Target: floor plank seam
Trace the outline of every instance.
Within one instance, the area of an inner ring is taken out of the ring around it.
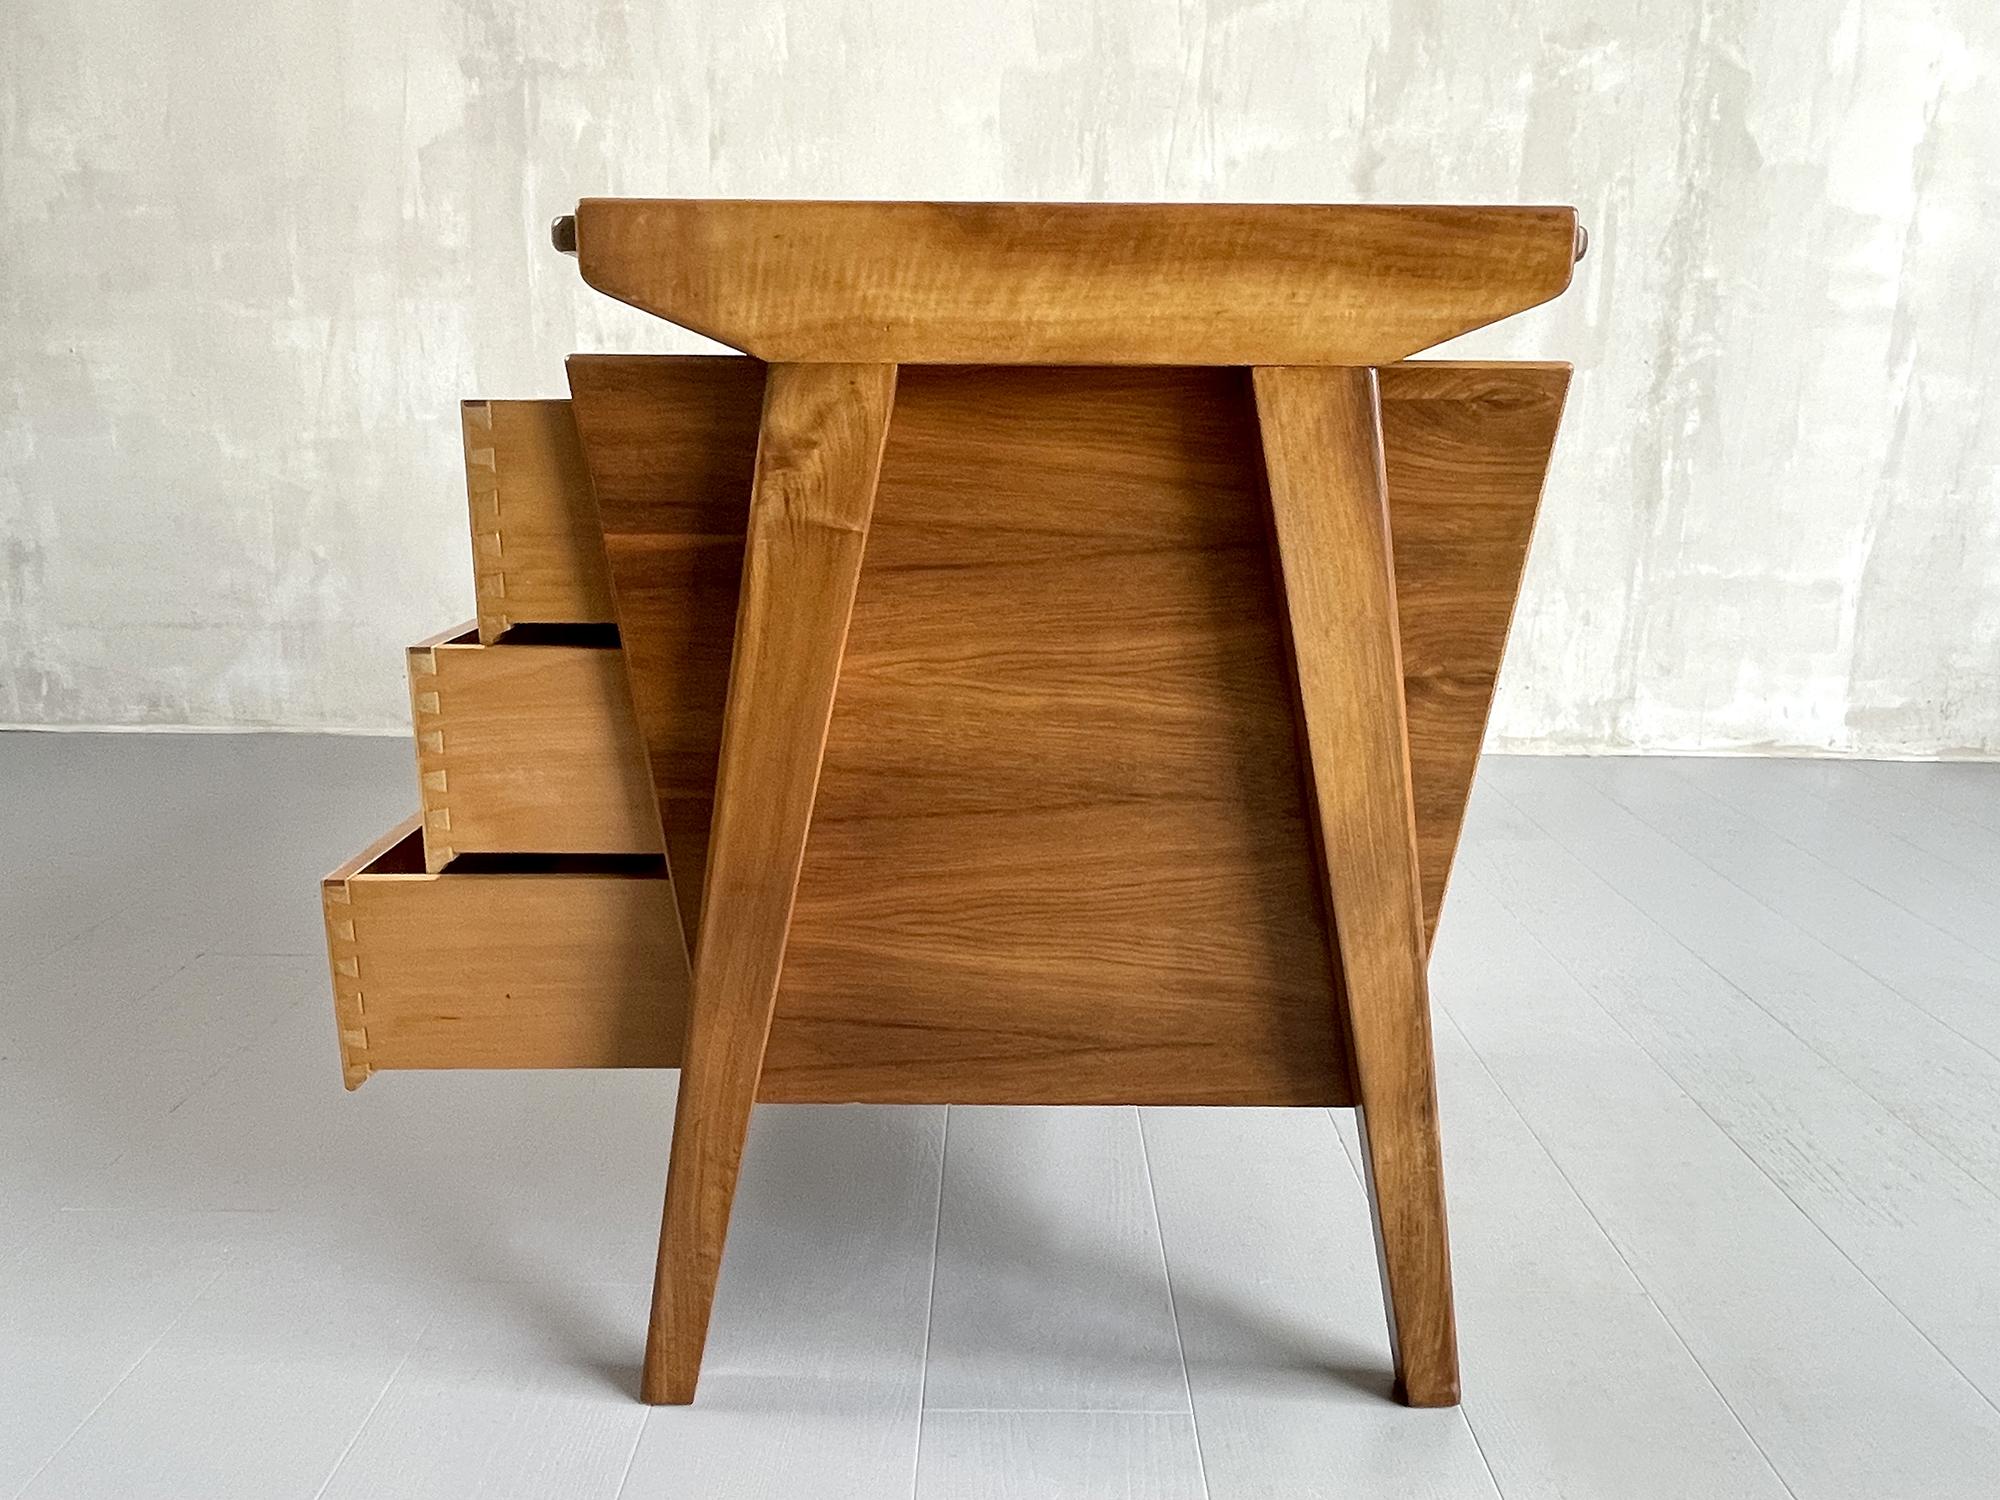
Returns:
[[[1210,1495],[1205,1458],[1202,1451],[1199,1424],[1192,1393],[1192,1382],[1180,1322],[1170,1263],[1165,1244],[1166,1237],[1159,1212],[1157,1194],[1145,1124],[1145,1109],[1135,1107],[1133,1111],[1140,1144],[1142,1166],[1148,1191],[1148,1199],[1160,1254],[1162,1274],[1168,1297],[1169,1310],[1182,1376],[1192,1439],[1194,1443],[1198,1477],[1204,1497]]]
[[[276,1009],[266,1022],[251,1033],[242,1037],[235,1046],[219,1053],[209,1070],[187,1084],[186,1090],[163,1113],[169,1118],[201,1093],[220,1075],[247,1052],[263,1041],[288,1018],[282,1009]],[[210,954],[197,955],[197,960]]]
[[[192,1296],[182,1308],[145,1346],[105,1392],[78,1421],[64,1438],[33,1471],[15,1493],[15,1499],[31,1490],[40,1477],[70,1446],[104,1407],[157,1350],[159,1346],[180,1324],[229,1268],[229,1258],[225,1254],[224,1261]]]
[[[181,977],[199,961],[203,954],[198,951],[189,955],[170,971],[135,991],[127,994],[122,1002],[125,1006],[136,1007]],[[95,1026],[82,1034],[86,1040],[109,1034],[123,1017],[119,1015],[108,1015],[100,1018]]]
[[[1592,1001],[1622,1033],[1758,1174],[1764,1178],[1828,1246],[1846,1262],[1883,1303],[1931,1349],[1974,1394],[2000,1415],[2000,1406],[1977,1385],[1895,1299],[1889,1295],[1810,1211],[1734,1135],[1661,1059],[1655,1056],[1621,1019],[1590,995]],[[1584,994],[1591,995],[1582,981],[1557,954],[1543,947]]]
[[[1826,859],[1815,851],[1791,839],[1779,825],[1757,810],[1755,806],[1723,798],[1725,803],[1819,862],[1855,881],[1936,931],[1981,953],[1990,959],[2000,960],[2000,950],[1989,950],[1964,933],[1947,927],[1878,885],[1858,870],[1851,870]],[[1881,836],[1902,844],[1919,862],[1927,857],[1921,848],[1892,830],[1869,822],[1869,827]],[[1670,768],[1671,773],[1691,786],[1697,785],[1676,768]]]
[[[1621,1246],[1544,1139],[1447,1005],[1439,1002],[1439,1009],[1508,1108],[1513,1113],[1622,1267],[1627,1277],[1645,1300],[1765,1464],[1774,1480],[1795,1500],[1798,1495],[1660,1301],[1635,1268]],[[1537,936],[1523,925],[1522,934],[1560,964]]]
[[[1496,789],[1493,794],[1505,802],[1586,875],[1639,917],[1641,921],[1717,980],[1720,984],[1746,1002],[1874,1105],[1884,1118],[1894,1122],[1947,1165],[1956,1169],[1964,1179],[1980,1192],[2000,1203],[2000,1189],[1986,1181],[1980,1168],[1962,1158],[1954,1148],[1935,1138],[1928,1129],[1912,1121],[1798,1030],[1720,968],[1619,889],[1615,883],[1587,864],[1573,846],[1554,834],[1505,793]],[[1550,956],[1613,1021],[1626,1029],[1561,958],[1550,951]],[[1801,930],[1798,935],[1817,946],[1825,947]],[[1650,1057],[1654,1056],[1634,1035],[1632,1039]],[[1671,1071],[1658,1064],[1672,1079]],[[1682,1086],[1676,1077],[1676,1087]]]
[[[418,1329],[344,1446],[324,1479],[314,1493],[312,1500],[322,1500],[358,1444],[400,1375],[435,1322],[437,1316],[434,1312]]]
[[[1953,800],[1939,795],[1940,784],[1948,773],[1933,773],[1916,778],[1924,799],[1939,816],[1964,818],[2000,836],[2000,811],[1988,814],[1976,806],[1965,806],[1966,799]],[[1983,762],[1945,762],[1941,765],[1990,764]]]
[[[1169,1418],[1191,1417],[1191,1412],[1179,1408],[1157,1407],[1050,1406],[954,1406],[925,1408],[927,1415],[1010,1416],[1086,1416]]]
[[[647,1431],[651,1424],[653,1412],[649,1409],[638,1424],[616,1487],[611,1492],[612,1500],[622,1500],[628,1485]]]
[[[190,1085],[186,1093],[158,1114],[153,1123],[163,1124],[259,1042],[276,1029],[285,1018],[285,1013],[279,1009],[264,1026],[217,1059],[209,1070]],[[88,1192],[116,1170],[126,1160],[130,1148],[120,1149],[94,1167],[84,1169],[77,1184],[77,1191]],[[212,955],[205,951],[197,953],[172,974],[134,996],[134,1001],[142,1000],[190,969],[201,959]],[[95,1210],[84,1208],[66,1202],[56,1205],[56,1213],[85,1212],[126,1212],[122,1209]]]
[[[1523,930],[1591,1002],[1715,1129],[1722,1138],[1761,1176],[1770,1184],[1812,1230],[1850,1266],[1865,1285],[1913,1332],[1934,1351],[1947,1367],[1985,1404],[2000,1414],[2000,1406],[1950,1358],[1929,1334],[1894,1298],[1890,1296],[1813,1214],[1804,1207],[1783,1183],[1771,1173],[1686,1085],[1676,1073],[1635,1035],[1619,1016],[1603,1004],[1561,956],[1553,951],[1523,924]],[[1718,972],[1717,977],[1739,994],[1743,992]],[[1940,1151],[1940,1160],[1950,1164],[1953,1159]],[[1890,1119],[1900,1119],[1877,1102]],[[1672,934],[1660,929],[1670,941],[1676,941]],[[1543,829],[1544,836],[1554,840],[1554,836]],[[1523,816],[1534,824],[1532,816],[1524,812]],[[1926,1139],[1912,1128],[1920,1141]],[[1498,898],[1506,904],[1504,894]],[[1864,1088],[1863,1095],[1872,1098]],[[1985,1187],[1973,1179],[1976,1186]]]
[[[1840,799],[1837,788],[1811,788],[1808,794],[1825,805],[1837,808],[1843,815],[1857,817],[1884,835],[1895,839],[1913,850],[1924,859],[1944,865],[1974,881],[1983,881],[1988,878],[1987,873],[1964,859],[1929,848],[1908,837],[1899,824],[1887,821],[1869,810],[1865,803],[1854,805],[1854,799]],[[1889,795],[1899,795],[1892,787]],[[1905,793],[1904,801],[1910,800]],[[1920,805],[1917,811],[1925,810]]]
[[[912,1461],[911,1492],[914,1497],[921,1486],[921,1459],[925,1419],[930,1409],[927,1404],[930,1345],[934,1322],[935,1300],[950,1134],[952,1106],[948,1103],[944,1105],[940,1137],[936,1208],[927,1292],[925,1330],[919,1358],[919,1384],[916,1431]]]
[[[1925,925],[1942,938],[1986,963],[1992,960],[1950,932],[1827,861],[1814,852],[1788,838],[1776,828],[1758,822],[1758,827],[1814,863],[1832,878],[1870,894]],[[1956,1036],[2000,1064],[2000,1054],[1937,1014],[1895,982],[1848,955],[1836,955]],[[1600,788],[1601,793],[1694,858],[1702,858],[1667,829],[1627,804],[1612,791]],[[1686,778],[1676,770],[1672,773],[1691,791],[1727,812],[1734,811],[1753,822],[1750,814]],[[1783,917],[1726,873],[1717,869],[1714,873],[1754,901]]]
[[[1620,798],[1614,790],[1585,777],[1597,795],[1698,863],[1748,902],[1762,909],[1806,942],[1891,993],[1912,1010],[1999,1064],[2000,1055],[1973,1037],[1966,1035],[1899,987],[1808,930],[1686,844],[1675,832]],[[1843,872],[1828,869],[1837,879],[1850,880]]]
[[[1485,1471],[1495,1500],[1506,1500],[1504,1492],[1465,1402],[1461,1399],[1455,1410],[1469,1437]]]

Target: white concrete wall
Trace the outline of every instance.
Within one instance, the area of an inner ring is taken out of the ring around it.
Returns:
[[[1495,727],[1495,744],[1525,748],[1703,747],[1899,753],[2000,752],[2000,80],[2000,7],[1991,0],[1548,0],[979,0],[486,0],[267,5],[204,0],[4,0],[0,24],[0,723],[405,727],[399,646],[472,612],[454,422],[460,396],[558,393],[571,349],[701,347],[587,292],[545,241],[547,219],[588,193],[1576,202],[1594,245],[1568,298],[1464,347],[1575,360],[1579,374]]]

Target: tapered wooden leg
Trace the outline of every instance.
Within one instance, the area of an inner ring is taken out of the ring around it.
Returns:
[[[693,1399],[750,1114],[756,1095],[895,387],[893,365],[778,365],[770,366],[761,424],[691,991],[689,1028],[676,1115],[642,1392],[649,1403],[685,1404]]]
[[[1345,1003],[1399,1397],[1413,1406],[1448,1406],[1458,1401],[1458,1375],[1426,977],[1426,959],[1376,375],[1369,369],[1335,367],[1271,367],[1254,370],[1253,381],[1296,667],[1300,708]]]

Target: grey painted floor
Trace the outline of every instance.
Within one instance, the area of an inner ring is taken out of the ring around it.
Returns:
[[[1407,1412],[1386,1401],[1386,1345],[1350,1125],[1323,1112],[764,1108],[756,1122],[699,1406],[648,1412],[633,1397],[673,1087],[665,1075],[390,1075],[340,1090],[313,882],[415,800],[401,740],[14,735],[0,752],[0,1497],[939,1496],[1983,1496],[2000,1492],[2000,768],[1791,762],[1488,760],[1433,965],[1467,1399],[1459,1411]]]

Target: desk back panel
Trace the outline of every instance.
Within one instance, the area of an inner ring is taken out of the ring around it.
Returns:
[[[1262,467],[1247,372],[1236,368],[905,367],[901,371],[759,1097],[812,1100],[1331,1104],[1350,1100],[1299,751],[1284,613],[1274,577]],[[695,933],[764,369],[750,360],[580,356],[569,362],[575,414],[597,499],[628,666],[687,929]],[[1380,380],[1426,921],[1435,924],[1568,374],[1564,366],[1435,363],[1387,366]]]

